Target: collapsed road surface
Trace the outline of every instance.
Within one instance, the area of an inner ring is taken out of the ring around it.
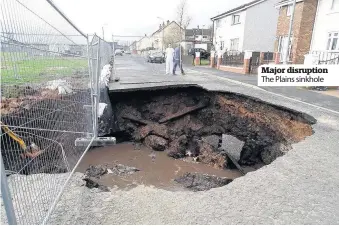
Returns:
[[[274,96],[259,88],[248,85],[244,85],[213,76],[198,74],[188,70],[186,76],[166,76],[162,73],[154,73],[156,67],[160,69],[164,65],[147,65],[143,59],[133,56],[118,57],[116,64],[120,82],[110,84],[110,96],[116,92],[145,89],[150,90],[168,87],[179,87],[196,86],[211,92],[235,93],[256,98],[273,105],[291,109],[298,112],[302,112],[315,118],[318,122],[312,126],[313,135],[309,136],[297,143],[291,144],[292,149],[268,165],[235,180],[226,186],[202,192],[192,192],[186,191],[174,192],[147,186],[138,186],[128,191],[118,190],[103,192],[97,189],[89,189],[83,185],[82,174],[76,173],[67,190],[60,201],[49,223],[60,224],[195,224],[331,224],[339,222],[338,208],[339,198],[339,183],[338,179],[339,165],[339,112],[329,111],[281,96]],[[68,177],[64,174],[56,174],[57,178]],[[48,174],[45,179],[48,180]]]

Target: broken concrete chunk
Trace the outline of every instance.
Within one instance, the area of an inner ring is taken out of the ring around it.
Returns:
[[[107,192],[111,191],[110,190],[107,186],[101,184],[94,178],[89,177],[85,177],[83,180],[86,182],[85,186],[91,189],[93,188],[97,188],[102,191]]]
[[[217,153],[213,147],[207,143],[203,142],[200,142],[199,145],[199,152],[198,161],[203,163],[208,164],[214,167],[214,168],[218,168],[222,169],[227,168],[227,161],[226,157],[219,153]]]
[[[185,157],[187,148],[188,140],[187,142],[187,137],[186,135],[182,135],[177,139],[171,142],[169,146],[172,147],[168,150],[167,151],[167,155],[171,157],[176,159]]]
[[[242,141],[233,136],[224,134],[222,136],[222,149],[232,156],[235,160],[239,161],[241,152],[245,143]]]
[[[86,170],[85,175],[88,177],[92,177],[97,178],[99,179],[100,177],[108,172],[106,167],[99,165],[96,166],[90,165],[88,169]]]
[[[260,154],[261,157],[263,162],[266,164],[270,164],[271,163],[277,158],[283,155],[291,149],[292,149],[291,145],[289,145],[281,143],[276,143],[276,144],[264,148],[262,152]]]
[[[150,124],[145,126],[144,126],[139,129],[140,137],[142,139],[149,135],[154,135],[167,139],[169,138],[168,131],[168,129],[166,125],[154,124]]]
[[[150,135],[146,137],[144,143],[145,141],[145,145],[151,148],[156,151],[164,151],[166,149],[167,145],[167,140],[161,137],[153,135]]]
[[[221,142],[221,137],[217,135],[209,135],[211,136],[206,136],[201,138],[203,142],[207,143],[213,147],[213,148],[217,149],[219,146],[220,140]]]
[[[224,186],[233,181],[230,179],[222,177],[213,176],[204,174],[194,173],[185,173],[184,175],[180,177],[175,179],[176,182],[184,186],[184,187],[194,191],[204,191],[209,190],[213,188],[220,187]]]
[[[140,171],[140,170],[134,167],[132,167],[120,164],[115,165],[112,169],[111,167],[109,170],[111,174],[120,176],[125,175],[129,175],[134,173]]]

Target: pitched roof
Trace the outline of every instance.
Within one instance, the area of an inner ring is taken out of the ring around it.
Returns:
[[[234,12],[243,10],[248,8],[256,4],[260,3],[264,1],[267,1],[265,0],[256,0],[252,1],[248,3],[244,4],[232,9],[225,12],[216,16],[211,18],[211,20],[213,20],[221,18],[233,13]]]
[[[291,4],[294,2],[291,0],[282,0],[278,2],[275,6],[276,8],[279,7]],[[296,0],[296,3],[303,1],[304,0]]]
[[[174,23],[179,27],[180,27],[178,23],[175,21],[173,21],[171,22],[162,28],[160,28],[150,35],[152,36],[156,33],[161,31],[173,23]]]
[[[201,29],[196,28],[192,29],[186,29],[185,32],[185,36],[201,35],[203,34],[210,35],[212,30],[210,29]]]

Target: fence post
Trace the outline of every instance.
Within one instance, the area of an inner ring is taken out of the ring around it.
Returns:
[[[264,64],[264,55],[265,53],[264,52],[260,52],[259,62],[259,66],[260,65]]]
[[[244,59],[243,72],[245,74],[249,74],[251,69],[250,66],[251,68],[251,64],[252,52],[250,51],[245,51]]]
[[[222,56],[223,55],[219,54],[216,56],[218,57],[217,60],[217,69],[220,69],[220,67],[222,60]]]
[[[276,52],[274,54],[274,62],[275,64],[279,64],[280,62],[280,53]]]
[[[95,123],[94,132],[94,137],[95,139],[98,138],[98,113],[100,97],[99,98],[100,92],[99,86],[100,68],[100,52],[101,40],[98,36],[98,46],[96,60],[97,62],[95,72],[93,75],[94,75],[95,84],[94,85],[94,93],[95,105],[94,110],[95,108],[94,115],[94,125]]]
[[[211,68],[215,67],[214,62],[215,64],[215,51],[211,51],[210,60],[210,66]]]
[[[12,200],[10,193],[9,187],[7,181],[4,164],[3,162],[2,155],[0,155],[1,163],[1,192],[4,205],[6,214],[7,216],[8,224],[12,225],[16,225],[17,223],[13,205]]]
[[[113,49],[112,47],[113,53],[113,57],[112,55],[113,60],[112,69],[111,76],[111,80],[114,81],[115,71],[115,45],[114,40],[114,36],[112,33],[112,41]]]

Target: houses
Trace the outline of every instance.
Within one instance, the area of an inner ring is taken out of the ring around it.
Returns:
[[[339,4],[339,0],[319,0],[316,15],[313,32],[311,43],[310,53],[317,57],[319,63],[324,64],[339,64]]]
[[[140,53],[151,47],[152,47],[152,42],[150,38],[151,37],[149,37],[145,34],[144,38],[143,36],[138,42],[137,40],[136,47],[136,51],[137,49],[138,53]]]
[[[165,23],[160,24],[158,29],[148,37],[145,33],[145,36],[135,43],[136,49],[139,53],[145,50],[152,49],[156,49],[164,51],[166,47],[167,49],[168,44],[172,44],[172,45],[180,43],[184,38],[184,29],[179,26],[175,21],[169,22],[171,21],[168,21]]]
[[[183,47],[185,54],[187,54],[189,49],[194,48],[201,48],[210,51],[212,42],[212,30],[210,29],[202,29],[198,28],[189,29],[185,29],[185,37],[182,43],[181,44]]]
[[[273,0],[256,0],[232,9],[221,14],[211,18],[213,22],[214,32],[213,43],[217,51],[221,52],[230,51],[242,51],[246,50],[259,51],[273,51],[274,49],[275,38],[278,16],[278,12],[273,8],[277,1]]]
[[[289,63],[298,64],[302,64],[304,61],[304,57],[309,51],[312,38],[312,32],[317,9],[317,4],[318,0],[297,0],[294,13],[294,17],[292,26],[291,39],[288,49],[288,53],[287,59]],[[276,62],[283,62],[286,53],[288,34],[290,22],[293,11],[292,6],[293,1],[289,0],[284,0],[277,3],[276,7],[279,11],[279,15],[277,27],[275,47],[275,52],[279,53],[279,58]]]

